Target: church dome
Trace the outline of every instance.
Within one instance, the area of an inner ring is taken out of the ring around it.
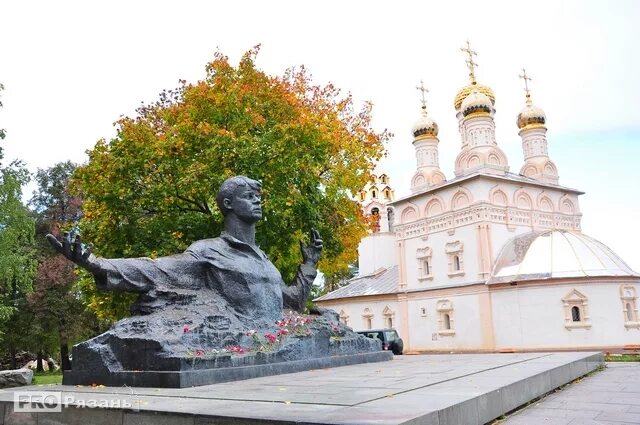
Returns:
[[[460,110],[461,106],[463,102],[469,95],[474,89],[481,93],[487,96],[491,101],[492,105],[495,105],[495,95],[493,91],[490,87],[475,83],[473,83],[466,86],[459,90],[455,97],[454,102],[454,106],[456,110]]]
[[[519,112],[517,119],[517,125],[519,129],[524,129],[525,127],[544,126],[546,119],[546,115],[542,109],[532,104],[528,104]]]
[[[549,230],[540,232],[531,232],[516,236],[508,241],[501,250],[496,261],[491,277],[487,283],[491,284],[562,278],[591,277],[610,277],[625,276],[640,277],[638,273],[634,272],[622,259],[604,244],[584,234],[575,232],[559,230]]]
[[[424,113],[414,124],[412,128],[412,132],[415,138],[424,135],[430,135],[436,137],[439,131],[438,126],[434,120],[429,117]]]
[[[465,117],[473,113],[490,113],[493,107],[493,103],[489,96],[479,91],[474,89],[463,101],[461,105],[461,109]]]

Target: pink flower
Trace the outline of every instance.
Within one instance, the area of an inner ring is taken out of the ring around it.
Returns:
[[[277,336],[271,333],[267,333],[266,332],[265,337],[270,343],[275,343],[277,340]]]
[[[226,349],[229,353],[230,352],[238,354],[242,354],[245,353],[245,350],[241,347],[238,345],[233,345],[226,347]]]
[[[281,329],[279,329],[277,333],[278,337],[279,336],[287,335],[288,334],[288,330],[285,328]]]
[[[196,356],[200,357],[204,356],[205,352],[202,350],[196,350],[195,353]]]
[[[190,331],[190,329],[188,325],[184,325],[183,329],[183,333],[186,333]]]

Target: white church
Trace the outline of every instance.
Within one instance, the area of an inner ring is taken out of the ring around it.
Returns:
[[[417,167],[410,184],[411,195],[396,200],[387,175],[378,175],[360,194],[360,201],[366,214],[377,217],[377,224],[359,246],[359,275],[340,288],[316,299],[318,305],[336,310],[343,322],[356,330],[394,327],[403,339],[405,351],[525,351],[534,350],[617,349],[640,344],[640,321],[638,313],[639,274],[632,270],[607,246],[581,232],[581,214],[578,197],[584,192],[560,185],[557,168],[548,154],[544,111],[532,103],[525,73],[526,103],[516,118],[525,162],[518,174],[510,172],[507,158],[496,142],[494,116],[495,96],[490,87],[477,83],[474,72],[473,51],[467,46],[470,83],[456,94],[454,103],[462,142],[455,164],[455,175],[448,179],[440,169],[438,155],[438,126],[427,114],[423,95],[423,114],[412,128]]]

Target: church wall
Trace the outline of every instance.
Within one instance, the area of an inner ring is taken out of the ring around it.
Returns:
[[[373,233],[362,239],[358,247],[359,269],[359,275],[366,275],[372,273],[382,267],[388,268],[397,264],[397,252],[395,246],[395,234],[386,232]]]
[[[483,339],[482,325],[478,319],[480,312],[479,295],[473,294],[438,297],[433,297],[428,293],[409,298],[408,302],[410,346],[406,349],[420,351],[439,351],[480,349],[486,345]],[[445,329],[443,314],[449,314],[450,329]]]
[[[396,329],[401,337],[405,337],[401,334],[402,322],[401,315],[399,311],[397,299],[395,295],[390,295],[381,299],[377,297],[371,297],[364,299],[353,299],[347,298],[336,302],[330,301],[324,301],[317,303],[325,308],[329,308],[335,311],[339,314],[345,313],[347,318],[347,325],[356,331],[364,330],[368,329],[366,317],[371,317],[371,329],[387,328],[388,323],[385,319],[391,317],[392,323],[392,327]]]
[[[566,348],[622,346],[628,344],[636,344],[640,339],[640,329],[625,327],[625,316],[620,294],[620,287],[623,282],[605,283],[595,281],[591,283],[560,284],[523,288],[504,289],[491,291],[495,334],[496,348],[521,348]],[[579,307],[584,326],[580,323],[572,321],[571,308],[574,304]],[[573,294],[574,300],[569,302],[567,306],[563,301],[575,288],[579,295]],[[636,293],[640,293],[640,285],[636,284]],[[584,302],[579,300],[580,294],[585,296]]]
[[[426,240],[422,237],[407,239],[404,244],[407,285],[407,289],[411,290],[447,286],[453,286],[478,280],[476,231],[474,224],[456,228],[453,233],[447,231],[430,234]],[[427,248],[431,249],[431,259],[429,268],[430,275],[426,275],[425,265],[426,257],[418,257],[422,254],[418,251]],[[459,256],[460,270],[455,270],[453,255]],[[462,249],[449,254],[446,250],[451,250]]]

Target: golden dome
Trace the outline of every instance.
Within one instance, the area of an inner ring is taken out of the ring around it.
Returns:
[[[412,128],[412,132],[415,138],[422,136],[428,136],[437,137],[439,131],[438,126],[433,119],[424,114],[416,121]]]
[[[544,127],[546,120],[546,115],[542,109],[530,103],[529,103],[519,112],[517,119],[517,125],[519,129]]]
[[[464,116],[466,117],[477,116],[488,116],[492,110],[493,104],[492,100],[486,94],[482,93],[475,88],[474,88],[468,96],[463,101],[460,107]]]
[[[455,97],[454,104],[456,111],[460,110],[461,105],[464,100],[474,89],[483,94],[487,96],[491,101],[492,105],[495,105],[495,95],[490,87],[475,83],[472,83],[459,90]]]

